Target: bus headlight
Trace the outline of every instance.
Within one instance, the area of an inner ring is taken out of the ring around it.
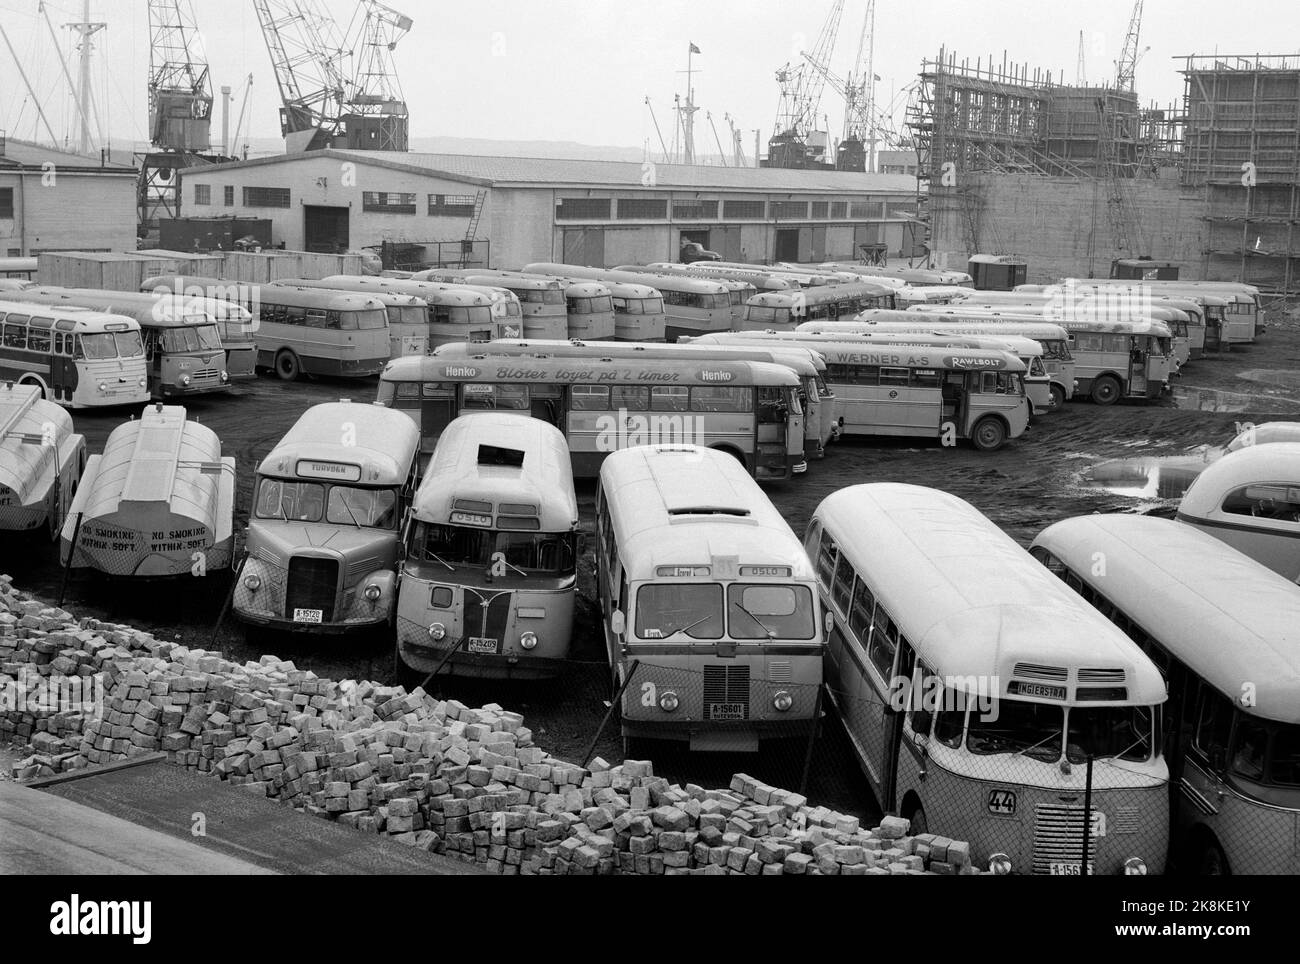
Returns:
[[[146,378],[141,377],[138,381],[138,387],[142,388],[146,387],[147,382]]]
[[[247,589],[255,592],[261,587],[261,580],[259,576],[255,574],[249,574],[244,577],[244,584]]]
[[[180,379],[180,384],[185,387],[189,386],[191,382],[191,379],[189,375],[183,375]]]
[[[660,697],[658,702],[661,709],[666,712],[673,712],[679,708],[680,701],[677,695],[674,691],[669,690],[663,692]]]
[[[1132,857],[1125,860],[1123,871],[1124,875],[1143,876],[1147,874],[1147,868],[1144,861],[1140,858],[1136,857]]]
[[[995,875],[1010,875],[1012,867],[1010,858],[1007,854],[999,852],[991,855],[989,859],[989,871]]]
[[[223,370],[220,375],[221,380],[223,383],[229,381],[229,376],[227,371]]]
[[[522,634],[520,638],[520,644],[524,649],[531,650],[537,646],[538,642],[538,638],[534,632],[529,631]]]
[[[446,634],[446,628],[442,623],[436,622],[430,625],[428,631],[430,637],[435,641],[439,641],[445,638]]]
[[[375,602],[381,597],[382,593],[381,587],[377,585],[372,584],[366,586],[363,593],[364,598],[371,602]]]
[[[98,389],[101,393],[107,391],[107,382],[100,382],[98,385]]]
[[[793,697],[789,692],[782,690],[775,694],[773,701],[773,706],[777,711],[784,712],[790,710],[793,704]]]

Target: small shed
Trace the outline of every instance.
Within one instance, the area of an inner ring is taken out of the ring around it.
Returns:
[[[91,252],[59,251],[55,252],[43,252],[38,255],[38,279],[42,284],[66,287],[138,291],[144,279],[156,275],[181,272],[180,264],[171,258],[146,255],[134,252]]]

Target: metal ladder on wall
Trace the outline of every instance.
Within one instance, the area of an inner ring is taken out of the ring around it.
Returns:
[[[469,266],[483,209],[487,195],[487,191],[481,190],[476,193],[473,210],[461,248],[461,268]]]

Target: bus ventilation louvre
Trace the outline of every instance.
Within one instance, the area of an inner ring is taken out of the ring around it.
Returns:
[[[713,718],[713,707],[717,705],[741,706],[743,714],[741,718],[747,719],[749,715],[750,689],[750,669],[748,665],[715,666],[704,666],[703,673],[704,718],[708,720]],[[725,718],[733,718],[729,715]]]
[[[1052,864],[1080,864],[1082,859],[1082,839],[1085,822],[1084,808],[1073,806],[1041,805],[1036,808],[1032,864],[1033,874],[1049,874]]]
[[[523,450],[513,449],[494,445],[479,444],[477,463],[483,465],[513,467],[522,467],[525,454]]]
[[[285,616],[292,619],[295,609],[319,609],[322,613],[322,621],[328,622],[333,619],[338,580],[338,564],[337,560],[305,557],[296,557],[289,561],[285,600]]]

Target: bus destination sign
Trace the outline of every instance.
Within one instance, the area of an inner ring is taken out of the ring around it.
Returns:
[[[355,464],[310,460],[298,460],[296,467],[296,474],[301,478],[306,478],[353,482],[360,481],[361,475],[361,467]]]

